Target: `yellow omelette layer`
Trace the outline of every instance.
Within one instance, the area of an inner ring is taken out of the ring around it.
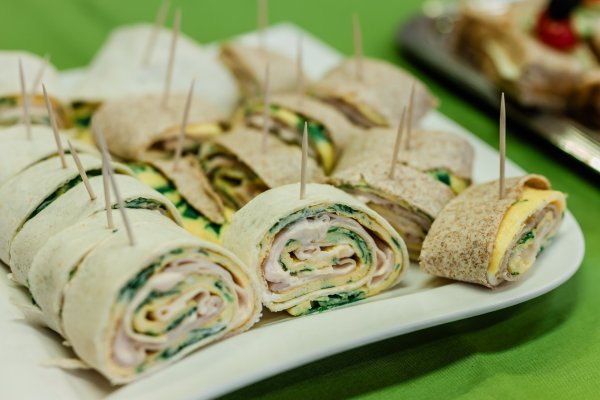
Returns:
[[[494,281],[496,275],[506,253],[513,252],[509,261],[509,272],[516,276],[530,268],[543,244],[542,240],[553,230],[557,223],[552,215],[546,215],[531,232],[522,233],[528,218],[549,204],[555,203],[561,216],[566,207],[565,195],[561,192],[550,190],[542,190],[530,188],[525,188],[519,200],[509,208],[501,223],[494,245],[491,261],[487,271],[488,279],[492,278],[490,282]],[[535,252],[527,251],[515,251],[509,247],[516,236],[521,234],[523,236],[516,246],[535,248]],[[541,229],[545,229],[544,225],[550,228],[549,229],[536,239],[536,234]]]

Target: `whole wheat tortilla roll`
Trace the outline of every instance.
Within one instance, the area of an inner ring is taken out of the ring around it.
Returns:
[[[169,28],[160,28],[150,51],[151,56],[147,57],[149,42],[156,31],[154,24],[143,23],[117,27],[111,32],[92,60],[84,75],[68,94],[81,119],[88,119],[96,106],[104,102],[128,96],[159,95],[163,94],[173,33]],[[194,92],[197,97],[210,98],[221,113],[228,114],[232,112],[238,101],[239,97],[235,81],[214,52],[204,47],[182,32],[179,32],[171,83],[171,93],[188,93],[190,82],[194,79],[196,83]]]
[[[174,154],[180,132],[180,125],[182,121],[187,95],[183,94],[172,94],[169,98],[168,108],[163,108],[161,95],[132,96],[125,97],[105,102],[94,116],[94,123],[98,124],[106,138],[110,152],[126,160],[144,160],[150,155],[164,156]],[[184,153],[196,150],[200,142],[220,134],[226,129],[225,120],[225,115],[220,113],[209,103],[200,98],[194,98],[191,105],[184,143]]]
[[[71,116],[69,110],[64,104],[65,99],[62,89],[58,72],[52,64],[44,59],[32,53],[23,51],[0,51],[0,94],[0,126],[9,126],[22,122],[23,104],[19,67],[19,59],[22,63],[27,95],[30,95],[29,104],[29,112],[32,124],[50,125],[41,84],[43,82],[46,87],[58,126],[62,128],[69,127],[71,123]]]
[[[7,180],[23,170],[38,162],[58,154],[56,143],[53,134],[52,129],[46,126],[36,125],[31,125],[31,141],[27,137],[26,129],[24,125],[19,124],[6,128],[0,129],[0,186]],[[80,153],[96,154],[98,152],[94,148],[79,141],[72,140],[73,147]],[[63,144],[67,142],[67,137],[61,133],[60,137]],[[68,148],[64,150],[68,153]]]
[[[259,318],[261,308],[254,282],[241,261],[223,247],[199,239],[167,221],[133,227],[136,244],[132,247],[123,228],[88,252],[77,266],[76,272],[64,291],[62,322],[65,336],[75,352],[83,361],[101,373],[113,384],[126,383],[164,367],[197,349],[215,341],[249,329]]]
[[[302,152],[298,147],[285,144],[273,138],[267,138],[266,149],[261,148],[264,139],[263,133],[254,130],[241,127],[229,133],[218,137],[203,146],[200,153],[200,160],[204,170],[216,191],[220,194],[226,204],[236,210],[242,207],[250,200],[266,190],[299,181]],[[321,170],[314,160],[309,159],[307,163],[307,182],[321,182],[324,178]]]
[[[74,162],[70,156],[66,158],[67,168],[63,168],[57,156],[37,163],[17,174],[4,183],[0,188],[0,227],[0,259],[10,266],[10,250],[13,239],[26,223],[41,213],[58,198],[66,193],[81,182],[81,178]],[[102,163],[98,157],[86,154],[80,154],[80,160],[89,177],[101,175]],[[131,174],[130,170],[123,165],[114,163],[113,167],[116,174]]]
[[[97,246],[114,235],[114,230],[121,230],[125,229],[120,212],[113,214],[114,228],[108,228],[105,212],[97,212],[62,230],[55,232],[44,244],[40,246],[33,259],[27,275],[28,287],[31,293],[34,303],[40,311],[42,319],[46,325],[63,336],[65,335],[62,325],[62,310],[64,299],[64,293],[69,285],[72,278],[76,275],[78,266],[88,254]],[[131,225],[138,227],[144,225],[155,227],[160,224],[167,226],[169,220],[159,213],[145,209],[132,209],[127,212]]]
[[[454,193],[460,193],[471,184],[474,155],[473,147],[467,140],[448,132],[417,129],[412,134],[410,140],[410,148],[401,147],[398,156],[398,163],[428,174],[451,188]],[[376,154],[379,158],[391,161],[397,134],[396,130],[381,128],[376,128],[358,135],[348,145],[343,156],[338,163],[337,170],[351,168],[365,158],[365,154]]]
[[[220,244],[222,231],[226,226],[228,210],[226,210],[219,196],[214,190],[204,174],[196,157],[190,155],[182,157],[176,169],[174,159],[166,159],[150,158],[143,162],[128,163],[136,177],[144,183],[166,196],[176,207],[182,218],[183,227],[191,233],[203,239]]]
[[[317,160],[327,175],[332,172],[338,158],[357,131],[344,117],[332,107],[319,101],[309,97],[300,96],[296,94],[283,94],[273,96],[270,100],[270,131],[284,142],[301,146],[304,124],[307,123],[309,146],[309,156]],[[247,104],[244,109],[244,117],[247,125],[260,129],[264,126],[264,105],[262,100],[255,99]]]
[[[242,97],[248,98],[261,95],[264,91],[265,83],[265,74],[267,63],[269,66],[269,84],[271,93],[279,93],[291,91],[297,86],[297,66],[294,60],[288,58],[278,53],[258,47],[249,46],[244,44],[228,42],[221,46],[219,57],[225,66],[232,74],[237,84]]]
[[[541,12],[548,6],[546,1],[509,2],[502,6],[496,3],[469,1],[461,7],[453,32],[452,45],[456,53],[485,75],[488,79],[515,98],[523,105],[562,110],[568,107],[569,98],[584,71],[592,68],[597,62],[592,52],[583,41],[575,50],[567,52],[557,50],[541,42],[523,21],[531,20],[536,21]]]
[[[27,280],[31,264],[36,254],[46,241],[55,234],[85,218],[105,210],[105,203],[103,194],[103,176],[90,177],[90,184],[98,197],[91,201],[84,185],[80,183],[59,197],[45,208],[44,212],[41,212],[23,224],[12,240],[10,251],[10,264],[14,280],[23,285],[28,286]],[[182,224],[178,212],[174,205],[164,196],[132,177],[124,175],[116,175],[115,178],[126,208],[131,209],[144,209],[156,211],[165,217]],[[117,202],[113,195],[112,202],[112,208],[118,208]]]
[[[403,165],[396,165],[393,178],[389,177],[390,162],[376,152],[377,157],[364,157],[341,169],[337,169],[329,180],[332,184],[354,196],[387,220],[396,230],[405,242],[411,259],[417,261],[423,241],[433,222],[443,208],[454,196],[450,188],[427,174]]]
[[[361,79],[357,78],[356,59],[348,59],[332,69],[322,78],[309,88],[309,92],[313,93],[322,100],[332,105],[351,122],[361,128],[386,127],[395,127],[399,125],[400,111],[409,104],[411,90],[414,84],[415,89],[414,100],[413,121],[417,122],[430,110],[436,107],[437,100],[423,83],[407,72],[396,66],[385,61],[367,58],[362,60],[363,75]]]
[[[420,258],[420,265],[423,270],[434,275],[462,281],[471,282],[492,288],[504,282],[517,280],[532,267],[537,256],[558,231],[566,205],[565,193],[552,190],[547,179],[539,175],[527,175],[523,177],[507,179],[504,198],[499,199],[499,183],[495,181],[473,186],[450,202],[438,216],[434,222],[424,243]]]
[[[388,222],[357,199],[332,186],[320,184],[306,184],[306,196],[300,200],[300,184],[291,184],[266,191],[252,200],[243,208],[233,215],[230,228],[224,235],[224,246],[231,250],[247,264],[259,283],[259,289],[263,304],[272,311],[287,310],[292,316],[321,311],[372,296],[395,285],[409,266],[408,254],[403,240]]]

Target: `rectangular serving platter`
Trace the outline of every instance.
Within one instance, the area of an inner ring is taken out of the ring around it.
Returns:
[[[493,290],[433,277],[421,272],[416,264],[411,266],[405,279],[394,289],[366,300],[319,314],[296,318],[283,314],[265,313],[262,321],[249,331],[196,352],[177,363],[148,377],[123,387],[112,387],[96,372],[88,370],[63,370],[45,365],[54,359],[74,357],[72,351],[62,344],[62,339],[51,331],[28,323],[15,303],[27,303],[29,299],[26,291],[11,284],[3,272],[0,278],[0,376],[4,377],[0,386],[0,399],[27,398],[93,399],[107,397],[113,399],[185,399],[211,398],[309,362],[368,343],[508,307],[535,298],[561,285],[577,271],[584,255],[584,242],[581,230],[571,213],[567,212],[562,226],[553,244],[542,253],[532,271],[521,281],[505,285]],[[342,58],[341,54],[293,25],[281,23],[268,31],[268,46],[293,57],[297,38],[303,35],[309,77],[317,78]],[[469,140],[475,149],[474,182],[481,182],[497,178],[498,152],[448,118],[435,111],[427,115],[422,122],[422,127],[452,132]],[[525,172],[507,159],[507,176],[517,176]],[[76,80],[81,73],[73,72],[66,75],[67,80]],[[256,41],[256,35],[249,34],[239,40]]]

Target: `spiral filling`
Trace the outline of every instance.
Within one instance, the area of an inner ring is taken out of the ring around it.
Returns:
[[[221,146],[212,143],[208,143],[203,146],[200,155],[200,161],[203,169],[216,191],[221,197],[225,204],[237,210],[258,195],[268,189],[265,183],[245,164],[239,160]]]
[[[408,204],[399,201],[395,202],[382,197],[375,193],[357,189],[348,191],[378,213],[388,221],[400,235],[404,240],[408,249],[411,259],[417,259],[419,255],[423,242],[432,224],[432,219],[424,213],[411,208]]]
[[[376,293],[390,286],[390,281],[398,278],[402,261],[397,259],[390,243],[390,239],[376,223],[364,214],[350,216],[331,209],[310,209],[307,215],[297,215],[274,234],[272,241],[268,246],[261,248],[269,248],[263,259],[261,275],[267,288],[267,297],[281,310],[286,309],[294,315],[325,309],[363,298]],[[357,210],[346,210],[357,214]]]
[[[565,208],[565,199],[563,194],[555,191],[526,188],[520,199],[508,211],[504,217],[495,243],[491,262],[487,272],[489,283],[496,286],[503,280],[516,280],[522,274],[526,272],[531,268],[539,254],[556,233],[562,220],[562,214]]]
[[[245,323],[251,316],[253,308],[251,288],[243,287],[233,274],[223,267],[227,262],[223,256],[202,250],[186,250],[180,249],[171,252],[143,270],[126,284],[121,290],[114,308],[114,321],[111,357],[115,368],[122,370],[134,369],[139,373],[153,365],[169,359],[194,348],[220,338],[233,329]]]
[[[288,108],[277,105],[271,104],[269,109],[272,126],[272,130],[280,139],[289,144],[301,146],[301,141],[305,123],[307,126],[307,132],[309,143],[308,155],[313,158],[317,159],[326,174],[331,173],[335,164],[337,155],[335,146],[326,127],[322,124],[308,117]],[[250,106],[246,109],[245,115],[249,125],[257,128],[261,128],[265,125],[264,116],[264,105],[261,103],[257,103]]]

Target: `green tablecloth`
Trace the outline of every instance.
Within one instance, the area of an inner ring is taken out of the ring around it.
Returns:
[[[555,187],[569,193],[569,207],[581,225],[586,239],[586,256],[579,272],[563,286],[537,299],[509,309],[391,339],[321,360],[249,386],[226,396],[230,398],[265,397],[270,398],[396,397],[425,399],[430,398],[600,398],[600,191],[593,181],[565,165],[554,153],[540,147],[536,140],[526,139],[524,133],[509,126],[507,142],[509,157],[527,170],[547,175]],[[118,25],[140,21],[151,21],[158,6],[158,0],[3,0],[0,13],[0,49],[26,49],[40,54],[51,53],[53,62],[60,68],[78,67],[89,61],[109,30]],[[396,52],[393,39],[398,23],[417,12],[422,2],[414,0],[271,0],[270,22],[293,21],[346,54],[352,52],[350,15],[355,11],[362,16],[365,54],[408,65]],[[218,40],[253,29],[256,20],[254,0],[174,0],[173,4],[183,8],[183,31],[202,42]],[[497,118],[483,113],[413,67],[407,66],[423,79],[441,100],[441,111],[493,146],[497,146]]]

